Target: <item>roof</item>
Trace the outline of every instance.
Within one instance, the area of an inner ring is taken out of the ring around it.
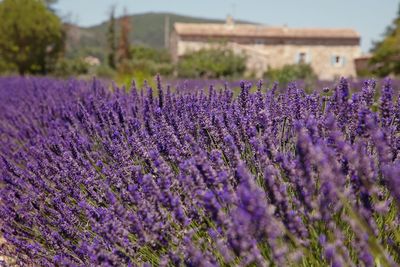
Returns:
[[[372,58],[373,56],[372,54],[369,53],[365,54],[364,54],[354,59],[357,60],[367,60]]]
[[[206,23],[202,24],[190,23],[175,23],[174,28],[177,34],[181,36],[202,36],[225,37],[243,37],[276,38],[291,38],[330,39],[334,38],[343,39],[359,39],[360,35],[355,30],[347,28],[299,28],[277,27],[273,27],[261,25],[245,24],[216,24]]]

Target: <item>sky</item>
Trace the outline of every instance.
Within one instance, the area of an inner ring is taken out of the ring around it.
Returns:
[[[400,1],[396,0],[277,0],[161,0],[59,0],[54,7],[64,19],[82,26],[93,26],[108,19],[110,7],[116,5],[117,15],[122,13],[126,7],[128,14],[137,14],[147,12],[170,12],[185,15],[207,18],[225,19],[228,14],[233,15],[234,18],[272,26],[305,27],[323,27],[353,28],[361,34],[361,47],[364,52],[368,52],[372,45],[372,41],[381,39],[385,29],[393,20],[396,16]]]

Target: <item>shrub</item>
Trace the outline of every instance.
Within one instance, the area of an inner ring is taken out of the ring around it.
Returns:
[[[154,77],[156,74],[160,74],[164,76],[170,76],[173,74],[174,68],[168,51],[164,50],[159,50],[143,46],[134,46],[131,50],[131,59],[122,61],[118,67],[118,71],[123,74],[129,74],[135,76],[140,72],[146,76]]]
[[[317,80],[317,76],[314,72],[312,68],[309,64],[295,64],[293,65],[285,65],[281,68],[273,69],[269,69],[264,75],[265,78],[273,82],[276,81],[281,84],[285,85],[291,81],[300,80],[304,80],[308,84],[315,82]]]
[[[160,63],[171,63],[171,57],[168,51],[163,49],[156,49],[145,46],[133,46],[130,51],[131,51],[131,57],[135,60],[146,60],[155,62]]]
[[[115,77],[116,73],[116,71],[112,69],[112,68],[107,65],[103,64],[101,64],[95,68],[95,72],[97,76],[104,78],[106,78],[111,79]]]
[[[177,69],[179,77],[186,78],[197,78],[199,77],[209,79],[232,78],[237,77],[242,75],[246,69],[246,61],[245,57],[235,54],[230,50],[222,48],[218,48],[216,49],[203,49],[183,56],[179,61]]]
[[[69,59],[66,58],[59,60],[55,66],[53,73],[55,76],[62,77],[67,77],[85,74],[88,74],[89,70],[89,66],[87,63],[80,59]]]
[[[138,72],[141,72],[153,77],[157,74],[168,76],[172,75],[173,71],[174,71],[174,67],[172,64],[168,63],[161,63],[150,60],[144,59],[131,59],[133,60],[123,62],[119,65],[118,70],[119,72],[133,75]]]
[[[8,63],[6,63],[0,56],[0,75],[11,74],[16,73],[18,72],[17,68],[14,64]]]

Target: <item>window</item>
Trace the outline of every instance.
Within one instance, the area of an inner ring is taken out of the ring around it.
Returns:
[[[310,63],[311,59],[310,54],[305,52],[300,52],[297,54],[296,61],[294,61],[298,64],[303,64]]]
[[[345,61],[346,61],[345,57],[340,55],[333,55],[331,59],[331,62],[332,66],[337,67],[343,67],[345,65]]]
[[[299,55],[299,58],[298,63],[302,64],[306,63],[306,56],[307,56],[305,52],[301,52]]]

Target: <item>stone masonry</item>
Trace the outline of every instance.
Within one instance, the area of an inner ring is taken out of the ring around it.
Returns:
[[[356,77],[356,71],[354,59],[361,55],[360,40],[358,33],[351,29],[292,29],[285,27],[276,27],[242,24],[234,24],[230,19],[227,24],[198,24],[174,23],[174,30],[171,35],[171,50],[174,60],[178,61],[180,57],[190,52],[222,46],[228,47],[238,54],[247,55],[247,69],[258,77],[262,76],[268,68],[278,68],[288,64],[294,64],[302,62],[310,64],[320,79],[329,80],[342,76],[347,77]]]

